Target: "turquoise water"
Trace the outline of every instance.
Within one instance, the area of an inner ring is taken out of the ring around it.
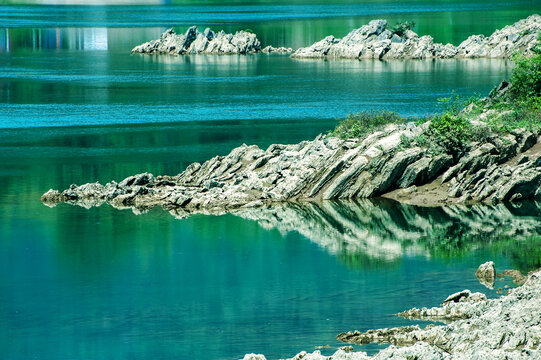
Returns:
[[[315,119],[325,119],[327,128],[332,128],[335,119],[363,109],[390,109],[406,115],[419,115],[437,111],[435,105],[438,98],[449,95],[452,89],[463,95],[486,93],[508,74],[509,68],[507,62],[500,60],[464,60],[403,62],[355,61],[295,61],[283,56],[196,56],[184,57],[113,54],[106,52],[67,52],[10,55],[2,68],[4,85],[0,91],[6,102],[3,106],[5,111],[0,114],[0,127],[18,128],[56,126],[157,123],[172,123],[249,120],[255,123],[280,120],[298,124],[303,127]],[[301,139],[314,137],[323,128],[318,127]],[[286,138],[282,141],[301,140]]]
[[[64,188],[73,183],[118,180],[135,173],[177,174],[193,161],[202,161],[244,143],[265,146],[307,140],[333,127],[336,118],[358,110],[387,108],[412,117],[437,112],[436,99],[455,91],[466,96],[487,92],[509,74],[512,64],[499,60],[455,61],[295,61],[283,56],[224,56],[154,57],[129,55],[131,47],[158,36],[168,26],[185,27],[194,23],[232,30],[251,27],[265,43],[301,47],[332,33],[339,37],[373,17],[416,21],[418,33],[431,33],[439,41],[459,42],[472,33],[486,33],[540,10],[538,2],[390,2],[374,1],[358,4],[297,2],[290,5],[257,3],[215,7],[175,4],[168,6],[0,6],[0,314],[0,354],[6,359],[237,359],[249,352],[265,353],[271,359],[287,356],[322,345],[340,346],[334,337],[341,331],[410,324],[392,314],[413,306],[435,306],[450,293],[467,288],[498,297],[497,292],[480,286],[473,274],[480,263],[494,259],[499,272],[508,267],[528,271],[541,265],[539,250],[541,223],[539,205],[484,207],[420,208],[389,202],[329,203],[273,209],[219,216],[197,216],[180,220],[159,209],[138,215],[104,206],[88,209],[66,205],[49,208],[39,202],[39,196],[50,188]],[[356,347],[373,353],[379,346]],[[512,284],[509,279],[497,283],[497,288]]]

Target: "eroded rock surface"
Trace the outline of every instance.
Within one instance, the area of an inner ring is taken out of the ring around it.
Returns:
[[[471,293],[471,291],[466,289],[451,295],[444,300],[441,307],[425,308],[418,309],[414,308],[400,313],[397,315],[411,319],[435,320],[442,321],[450,321],[460,319],[467,319],[480,314],[479,309],[476,305],[476,303],[487,300],[486,296],[481,293]]]
[[[432,154],[426,148],[401,146],[402,142],[424,133],[429,123],[417,126],[412,123],[389,126],[362,139],[341,140],[337,138],[320,136],[313,140],[291,145],[274,144],[264,151],[256,146],[241,145],[226,156],[217,156],[203,163],[193,163],[183,172],[175,176],[155,176],[147,173],[131,176],[118,183],[113,181],[104,185],[97,183],[74,185],[63,191],[50,190],[40,199],[48,205],[64,202],[90,207],[106,202],[118,208],[131,208],[139,212],[157,206],[174,211],[179,218],[195,212],[206,213],[221,213],[244,207],[252,208],[276,202],[330,199],[352,199],[378,197],[399,189],[406,189],[398,195],[411,198],[421,191],[424,183],[438,184],[439,198],[434,195],[432,203],[472,202],[477,201],[493,202],[513,202],[541,197],[541,151],[537,151],[537,145],[528,152],[531,147],[538,142],[538,134],[523,130],[508,134],[503,141],[499,135],[489,136],[483,144],[472,143],[463,156],[456,158],[448,154]],[[517,161],[516,155],[526,151]],[[422,186],[415,190],[411,186]]]
[[[511,56],[515,53],[531,54],[531,50],[536,44],[537,35],[541,30],[541,15],[532,15],[527,18],[495,31],[491,36],[473,35],[457,46],[449,44],[434,43],[433,37],[426,35],[421,37],[411,30],[407,30],[400,34],[394,33],[385,20],[374,20],[363,26],[352,31],[342,39],[338,39],[331,35],[313,44],[309,47],[297,49],[291,56],[295,58],[313,58],[406,59],[453,58],[506,58]]]

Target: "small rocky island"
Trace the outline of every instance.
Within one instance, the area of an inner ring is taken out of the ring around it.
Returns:
[[[508,58],[517,53],[530,54],[532,49],[536,44],[537,35],[541,30],[541,15],[532,15],[527,18],[495,31],[491,36],[475,35],[470,36],[459,45],[435,43],[433,38],[429,35],[421,36],[412,31],[409,25],[396,28],[389,27],[386,20],[373,20],[368,24],[352,31],[343,38],[338,39],[331,35],[307,47],[296,50],[291,56],[295,58],[329,58],[372,59],[411,59],[450,58]]]
[[[196,54],[208,54],[225,55],[259,53],[257,52],[270,53],[289,54],[293,52],[293,49],[281,47],[277,48],[270,46],[262,48],[260,42],[254,33],[247,31],[239,31],[234,34],[226,33],[223,30],[219,32],[214,32],[210,28],[206,28],[203,32],[199,32],[196,26],[192,26],[183,34],[178,34],[172,29],[168,29],[161,35],[159,39],[150,41],[140,45],[132,49],[131,53],[154,54],[169,54],[173,55]]]

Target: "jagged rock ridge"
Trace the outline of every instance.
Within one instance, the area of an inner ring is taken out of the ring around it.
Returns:
[[[160,206],[168,210],[175,209],[181,217],[195,212],[210,213],[221,213],[244,207],[255,207],[274,202],[328,199],[351,199],[377,197],[399,189],[405,189],[397,195],[411,197],[422,192],[422,184],[436,184],[438,193],[428,197],[435,203],[483,201],[487,202],[516,201],[541,197],[541,160],[539,151],[525,152],[538,142],[538,134],[525,130],[508,134],[505,139],[495,135],[488,138],[484,144],[473,143],[463,156],[456,158],[449,154],[434,154],[421,147],[402,148],[401,144],[404,139],[411,139],[427,130],[428,123],[417,126],[410,123],[389,126],[362,139],[341,140],[337,138],[320,136],[313,140],[291,145],[272,144],[266,151],[254,146],[241,145],[226,156],[217,156],[202,164],[193,163],[181,174],[174,176],[155,176],[147,173],[129,177],[118,183],[113,181],[105,185],[94,183],[79,186],[73,185],[62,192],[51,190],[42,196],[42,201],[51,204],[66,202],[87,206],[99,205],[105,201],[116,207],[143,209]],[[524,152],[518,161],[516,155]]]

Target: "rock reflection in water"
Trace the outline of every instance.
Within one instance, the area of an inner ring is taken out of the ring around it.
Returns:
[[[319,202],[280,204],[262,208],[238,210],[232,213],[238,216],[256,221],[265,229],[277,228],[283,235],[295,230],[353,267],[372,266],[376,263],[392,263],[407,255],[448,258],[462,256],[465,252],[490,245],[493,250],[504,249],[509,252],[516,251],[517,266],[524,268],[539,266],[540,259],[539,250],[535,250],[541,242],[541,215],[539,203],[527,202],[518,207],[504,204],[492,205],[481,204],[473,205],[452,205],[437,207],[423,207],[404,204],[392,201],[363,199],[358,201],[336,202],[329,201]],[[526,260],[524,246],[532,248]],[[521,242],[521,247],[511,246],[515,242]]]

